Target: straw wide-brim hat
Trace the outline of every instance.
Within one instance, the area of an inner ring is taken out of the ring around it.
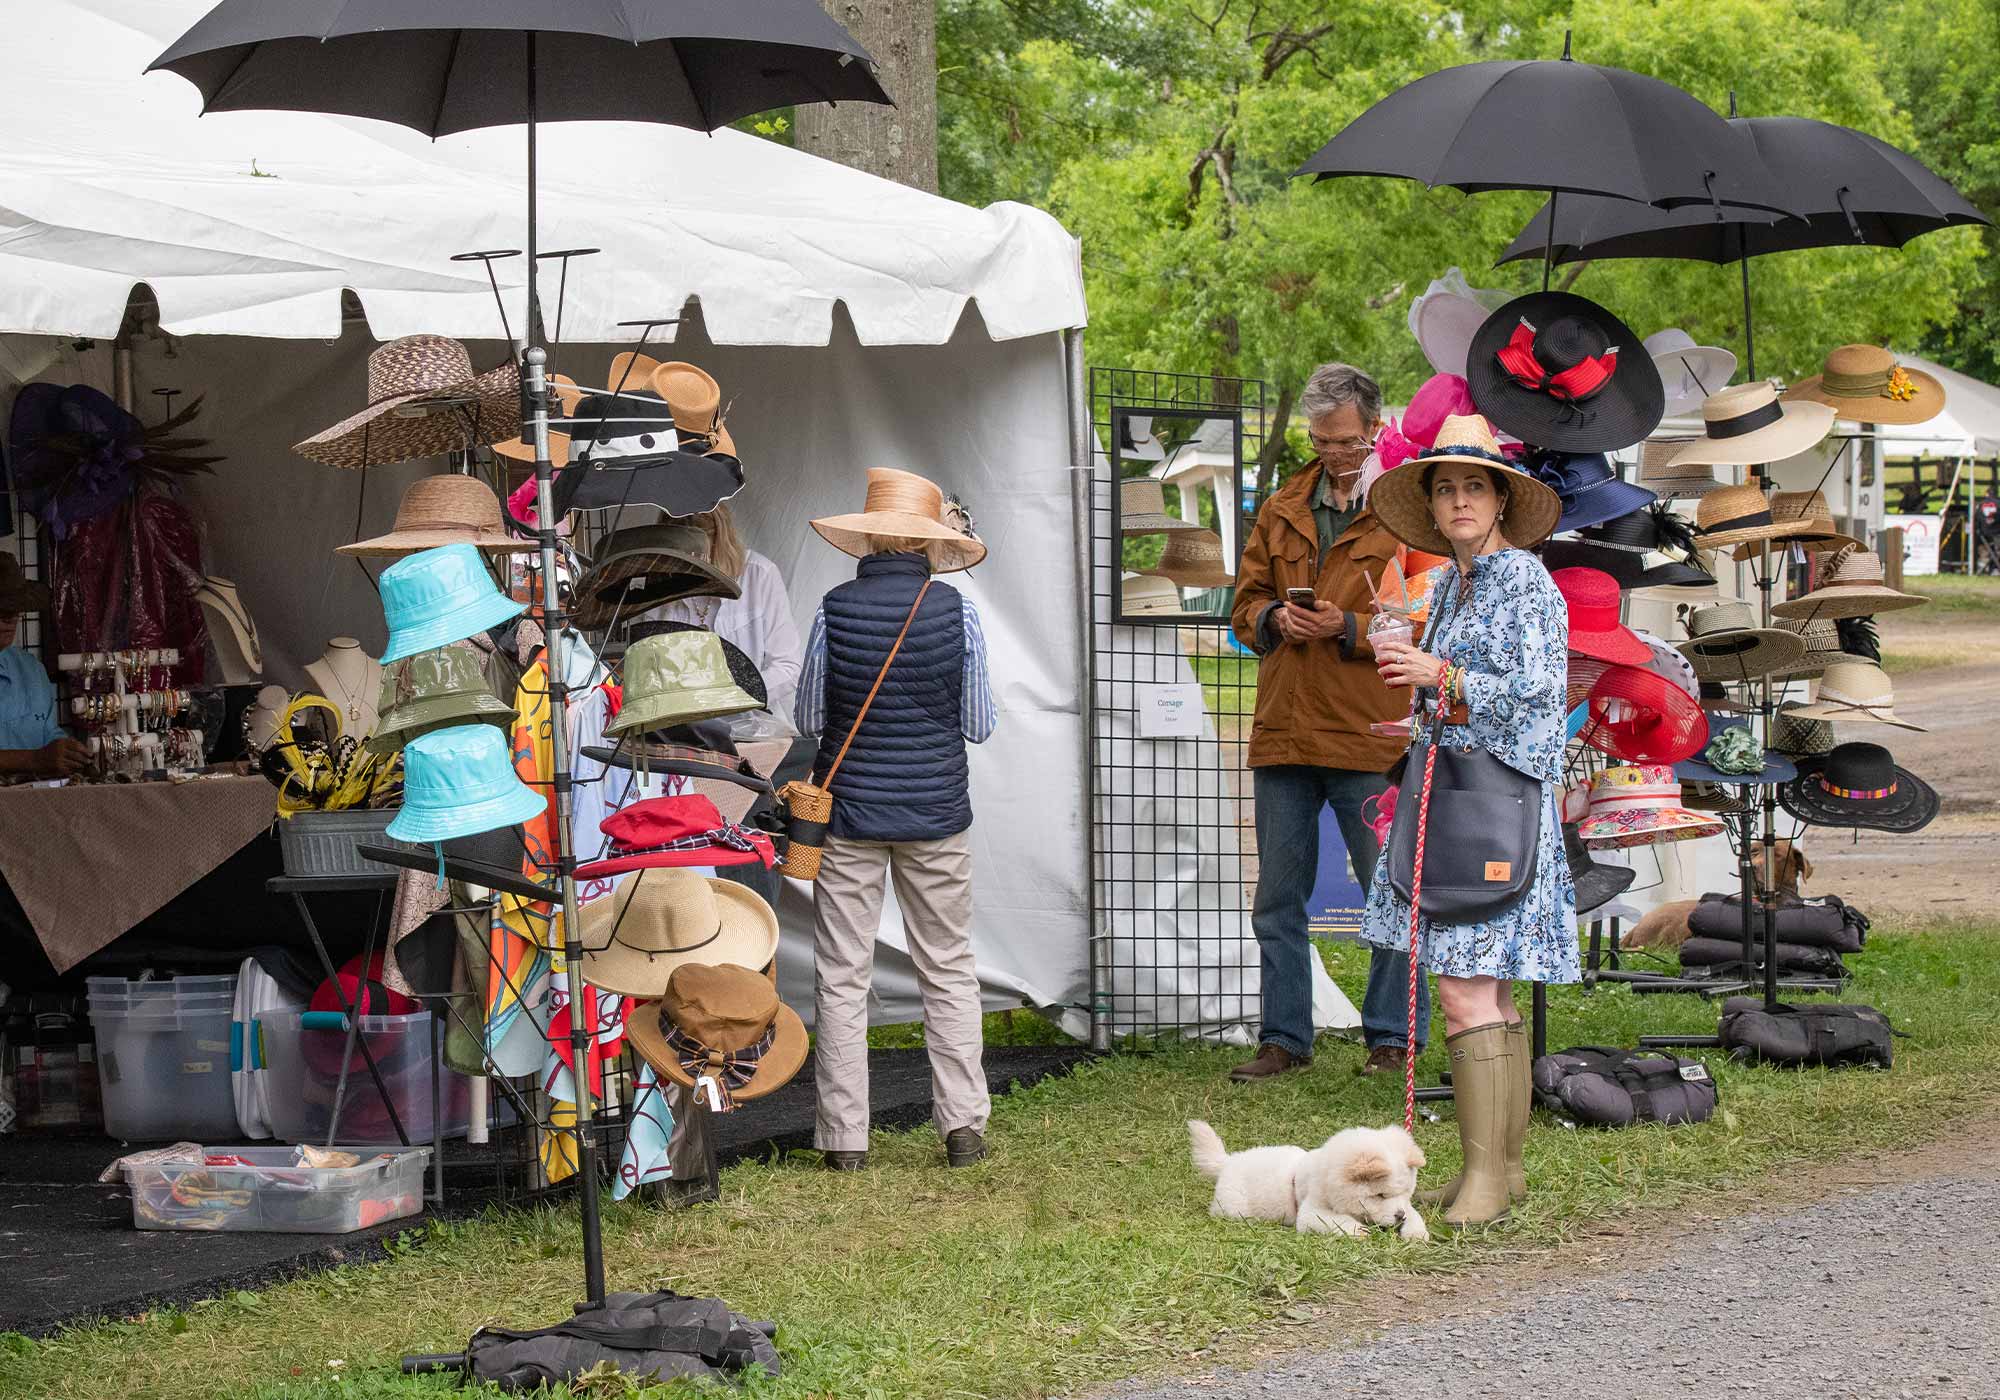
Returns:
[[[657,999],[664,993],[674,969],[686,964],[733,965],[759,971],[778,953],[778,918],[765,901],[747,886],[675,868],[651,868],[634,873],[611,895],[586,904],[578,915],[579,942],[584,946],[583,979],[601,989],[633,997]]]
[[[1139,477],[1120,482],[1119,523],[1121,534],[1127,536],[1198,530],[1200,526],[1168,514],[1165,506],[1163,482],[1151,477]]]
[[[1155,568],[1140,572],[1168,579],[1181,586],[1202,588],[1225,587],[1233,584],[1234,579],[1226,567],[1221,539],[1216,532],[1208,530],[1175,531],[1168,534],[1161,560]]]
[[[1806,645],[1806,652],[1797,662],[1773,672],[1773,678],[1810,679],[1819,677],[1827,665],[1840,661],[1848,655],[1842,649],[1835,620],[1829,618],[1815,618],[1808,621],[1781,618],[1777,625],[1784,630],[1798,634]]]
[[[1877,744],[1849,743],[1800,763],[1796,777],[1778,790],[1777,798],[1789,814],[1810,825],[1833,827],[1859,827],[1906,834],[1926,827],[1942,809],[1939,796],[1929,784],[1895,762],[1889,752]]]
[[[1827,753],[1835,746],[1831,723],[1823,719],[1800,717],[1797,712],[1804,707],[1804,702],[1788,701],[1783,703],[1774,717],[1769,747],[1771,751],[1796,759]]]
[[[1868,616],[1922,606],[1928,599],[1896,590],[1885,582],[1881,561],[1870,549],[1855,547],[1835,552],[1831,568],[1822,575],[1819,586],[1806,594],[1772,606],[1773,616],[1789,619],[1837,619]]]
[[[19,613],[36,613],[46,611],[51,605],[51,595],[45,584],[28,578],[17,556],[10,552],[0,552],[0,612]]]
[[[1705,435],[1684,445],[1671,460],[1675,466],[1752,465],[1781,461],[1801,453],[1824,439],[1832,427],[1836,416],[1828,406],[1807,402],[1782,402],[1769,382],[1760,381],[1726,388],[1710,396],[1702,405]]]
[[[1797,634],[1773,627],[1758,627],[1754,610],[1745,602],[1723,602],[1694,610],[1688,621],[1690,637],[1675,646],[1688,660],[1700,680],[1741,681],[1762,678],[1796,662],[1805,654],[1805,641]]]
[[[467,543],[491,553],[525,552],[538,548],[534,541],[509,535],[504,526],[499,499],[488,485],[473,476],[446,474],[421,478],[406,488],[390,533],[338,547],[336,552],[343,555],[377,557],[399,556],[447,544]]]
[[[1926,727],[1897,717],[1893,711],[1894,692],[1891,680],[1878,664],[1859,658],[1850,658],[1829,665],[1820,679],[1813,702],[1788,712],[1797,719],[1878,723],[1916,732],[1928,732]]]
[[[1828,406],[1839,418],[1863,424],[1910,425],[1929,421],[1945,408],[1946,393],[1937,379],[1926,372],[1901,366],[1890,351],[1880,346],[1852,344],[1837,348],[1826,355],[1822,371],[1787,390],[1785,399]]]
[[[1388,530],[1407,545],[1426,552],[1449,557],[1453,552],[1451,542],[1438,530],[1425,487],[1426,468],[1443,463],[1466,463],[1487,468],[1509,490],[1499,527],[1508,545],[1532,550],[1552,534],[1563,509],[1556,492],[1503,457],[1489,422],[1477,415],[1448,416],[1438,433],[1436,444],[1402,466],[1379,477],[1370,489],[1367,505]]]
[[[1735,556],[1739,561],[1755,557],[1764,542],[1845,538],[1833,530],[1830,517],[1805,517],[1798,512],[1812,508],[1816,493],[1777,493],[1794,497],[1781,514],[1777,500],[1767,500],[1759,485],[1746,483],[1722,487],[1702,498],[1697,506],[1693,539],[1698,550],[1707,551],[1738,545],[1744,546]]]
[[[1163,577],[1151,574],[1129,573],[1121,577],[1120,613],[1135,616],[1160,615],[1180,615],[1187,611],[1175,583]]]
[[[435,334],[404,337],[372,351],[367,362],[368,408],[297,444],[294,450],[315,461],[339,468],[362,468],[396,463],[494,443],[519,433],[518,368],[511,362],[477,375],[463,344]]]
[[[739,967],[692,964],[676,969],[660,1002],[634,1007],[627,1020],[627,1036],[635,1052],[667,1080],[691,1090],[697,1081],[667,1039],[667,1025],[722,1054],[750,1047],[768,1033],[772,1037],[747,1082],[728,1091],[733,1102],[762,1098],[789,1083],[803,1066],[810,1042],[801,1018],[782,1002],[764,974]]]
[[[1803,492],[1776,491],[1769,501],[1773,529],[1782,528],[1783,534],[1772,534],[1766,538],[1816,546],[1822,550],[1850,546],[1858,547],[1859,542],[1838,529],[1822,492],[1815,490]],[[1761,541],[1750,541],[1738,547],[1734,556],[1737,562],[1746,562],[1759,556]]]
[[[970,569],[986,558],[986,547],[974,534],[951,523],[952,516],[964,518],[964,510],[954,502],[948,504],[940,487],[916,474],[889,468],[868,468],[867,489],[862,512],[812,519],[812,528],[837,549],[859,558],[872,553],[874,536],[922,540],[934,574]]]
[[[1706,464],[1679,464],[1674,460],[1681,450],[1703,439],[1686,437],[1648,439],[1641,447],[1638,483],[1652,491],[1662,500],[1690,499],[1702,497],[1724,485]]]

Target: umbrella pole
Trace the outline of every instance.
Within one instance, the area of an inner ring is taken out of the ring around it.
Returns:
[[[585,1286],[588,1302],[601,1306],[605,1295],[589,1057],[597,1032],[594,1003],[581,982],[583,951],[579,941],[567,724],[567,687],[563,663],[565,617],[562,612],[557,570],[557,541],[553,508],[546,379],[547,351],[538,343],[542,327],[536,303],[537,239],[537,190],[536,33],[527,32],[527,155],[528,189],[526,348],[523,353],[524,424],[534,448],[539,552],[551,720],[552,786],[556,819],[555,863],[559,880],[565,972],[571,1007],[571,1064],[576,1096],[575,1126]]]
[[[1559,197],[1558,191],[1551,189],[1544,249],[1544,273],[1542,287],[1544,293],[1548,292],[1551,284],[1553,260],[1556,232],[1557,205]]]
[[[1737,231],[1744,317],[1745,367],[1746,382],[1755,382],[1754,336],[1750,282],[1748,269],[1747,236],[1740,224]]]

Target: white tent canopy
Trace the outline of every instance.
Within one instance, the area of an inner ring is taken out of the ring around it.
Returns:
[[[435,142],[385,123],[293,113],[226,113],[203,117],[193,85],[144,67],[209,8],[212,0],[39,0],[8,15],[7,71],[0,100],[0,330],[109,336],[118,329],[134,282],[150,285],[169,333],[332,338],[340,334],[342,289],[357,293],[378,339],[420,332],[493,339],[501,328],[482,265],[449,261],[454,253],[525,245],[525,138],[521,127],[466,133]],[[827,345],[835,302],[844,303],[862,346],[945,343],[972,302],[994,340],[1059,332],[1085,322],[1078,246],[1052,217],[1015,203],[974,210],[731,130],[708,135],[650,124],[592,123],[541,127],[541,248],[603,247],[573,265],[562,333],[570,341],[617,342],[620,320],[677,315],[689,297],[700,297],[708,336],[719,345]],[[499,263],[514,333],[522,332],[522,258]],[[544,314],[553,324],[555,288],[545,282]]]
[[[920,471],[970,503],[993,554],[972,576],[950,577],[982,609],[1002,718],[994,739],[974,749],[975,953],[989,1005],[1087,1006],[1088,950],[1080,652],[1084,606],[1073,541],[1066,332],[1085,320],[1077,244],[1052,218],[1018,205],[974,210],[733,132],[708,137],[663,127],[590,124],[543,129],[542,247],[602,246],[572,267],[556,365],[587,383],[631,337],[617,322],[701,308],[679,347],[721,381],[750,484],[732,503],[748,542],[778,563],[803,633],[822,593],[853,568],[805,527],[810,516],[857,508],[869,465]],[[267,679],[293,687],[331,634],[382,642],[380,607],[366,574],[331,548],[388,527],[404,484],[441,463],[343,473],[298,458],[289,445],[366,403],[365,358],[374,340],[425,331],[464,339],[482,368],[507,354],[483,268],[449,255],[525,242],[522,131],[468,133],[435,144],[383,124],[292,114],[198,116],[191,86],[143,67],[207,8],[210,0],[50,0],[9,13],[8,72],[0,98],[0,333],[0,388],[0,413],[23,378],[114,386],[110,350],[136,282],[152,288],[167,333],[134,337],[129,367],[141,416],[153,416],[155,387],[207,396],[196,430],[227,457],[214,476],[189,483],[209,572],[234,579],[263,633]],[[892,902],[881,934],[872,1020],[914,1020],[922,1008]],[[794,1007],[811,1010],[810,910],[796,885],[783,900],[782,988]],[[343,290],[359,295],[370,332],[342,322]],[[515,334],[524,326],[518,290],[508,310]],[[548,279],[543,310],[553,324],[556,286]],[[518,280],[520,258],[497,266]]]

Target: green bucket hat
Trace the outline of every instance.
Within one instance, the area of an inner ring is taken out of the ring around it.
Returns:
[[[760,709],[762,704],[735,681],[719,638],[707,631],[688,631],[647,637],[630,645],[623,660],[623,703],[618,715],[606,726],[606,734],[650,731]]]
[[[379,719],[366,747],[377,753],[393,752],[423,733],[469,722],[487,722],[507,730],[516,716],[513,709],[494,694],[485,679],[477,652],[468,646],[454,645],[415,654],[385,667],[378,708]]]

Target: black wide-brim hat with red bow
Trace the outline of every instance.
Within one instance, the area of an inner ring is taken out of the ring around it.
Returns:
[[[1539,292],[1518,298],[1493,313],[1473,335],[1465,374],[1475,406],[1501,430],[1532,445],[1560,451],[1585,453],[1617,451],[1645,439],[1658,425],[1664,413],[1665,391],[1657,369],[1636,335],[1612,313],[1586,298],[1563,292]]]

